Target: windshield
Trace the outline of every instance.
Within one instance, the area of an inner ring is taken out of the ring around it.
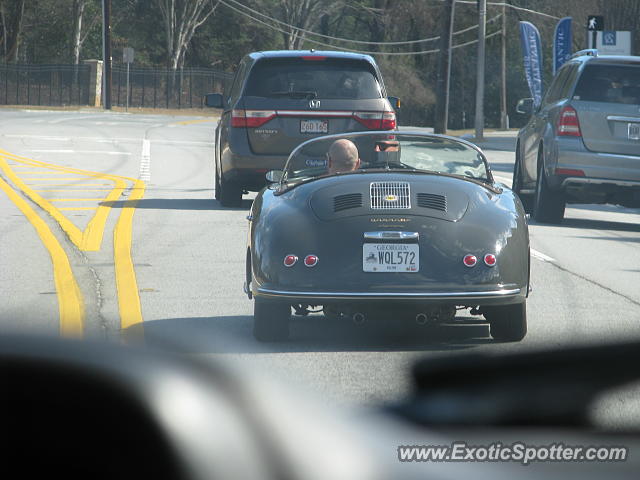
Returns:
[[[294,151],[287,162],[285,177],[286,181],[293,182],[329,175],[354,171],[400,170],[457,175],[479,180],[486,181],[490,179],[485,158],[480,151],[465,143],[451,138],[424,134],[414,134],[363,133],[325,137],[307,142]],[[349,156],[353,157],[351,162],[343,160]]]

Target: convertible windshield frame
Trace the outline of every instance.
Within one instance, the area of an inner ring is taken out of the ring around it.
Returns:
[[[426,133],[412,130],[399,132],[381,131],[350,132],[328,135],[307,140],[296,147],[289,156],[285,165],[283,175],[279,183],[281,188],[286,188],[287,185],[292,186],[326,177],[350,174],[377,173],[385,171],[395,172],[435,174],[468,180],[487,185],[495,185],[495,180],[486,157],[480,148],[474,144],[463,139],[446,135]],[[486,179],[441,171],[402,167],[394,168],[393,164],[388,164],[386,168],[374,167],[364,168],[351,172],[345,172],[315,176],[303,176],[290,178],[289,173],[292,160],[303,150],[311,144],[319,142],[331,142],[343,138],[366,137],[375,137],[379,136],[383,138],[391,136],[421,138],[427,139],[447,140],[464,146],[474,151],[482,161],[486,172]]]

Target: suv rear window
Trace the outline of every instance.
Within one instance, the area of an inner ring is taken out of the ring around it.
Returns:
[[[259,61],[252,70],[244,94],[248,96],[275,98],[289,97],[294,98],[352,99],[374,99],[382,97],[381,88],[372,68],[367,62],[341,59],[309,60],[287,58],[289,59],[269,59]]]
[[[587,65],[584,70],[576,87],[573,98],[577,100],[629,104],[640,104],[640,65]]]

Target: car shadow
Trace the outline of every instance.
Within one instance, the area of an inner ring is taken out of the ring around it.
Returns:
[[[184,353],[266,353],[380,351],[446,351],[466,349],[480,344],[493,343],[486,323],[470,319],[464,321],[432,327],[417,325],[413,322],[389,320],[372,322],[356,325],[350,320],[325,318],[322,314],[305,317],[292,316],[289,341],[259,343],[252,336],[253,316],[226,316],[179,318],[148,321],[141,325],[131,327],[122,332],[125,341],[136,342],[143,338],[146,346]]]
[[[135,208],[142,209],[161,209],[184,210],[247,210],[251,208],[252,200],[249,199],[243,200],[240,207],[223,207],[218,200],[210,199],[184,199],[186,198],[174,199],[167,198],[165,199],[143,198],[136,202]],[[113,208],[122,208],[129,205],[127,200],[119,200],[117,201],[105,201],[100,203],[101,206],[105,206]]]

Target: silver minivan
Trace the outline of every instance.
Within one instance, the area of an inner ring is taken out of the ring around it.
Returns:
[[[540,105],[535,109],[532,98],[519,100],[517,112],[531,115],[528,122],[518,133],[513,180],[513,189],[537,221],[559,224],[563,218],[566,203],[608,203],[640,208],[640,56],[599,56],[595,50],[579,51],[558,71]]]

